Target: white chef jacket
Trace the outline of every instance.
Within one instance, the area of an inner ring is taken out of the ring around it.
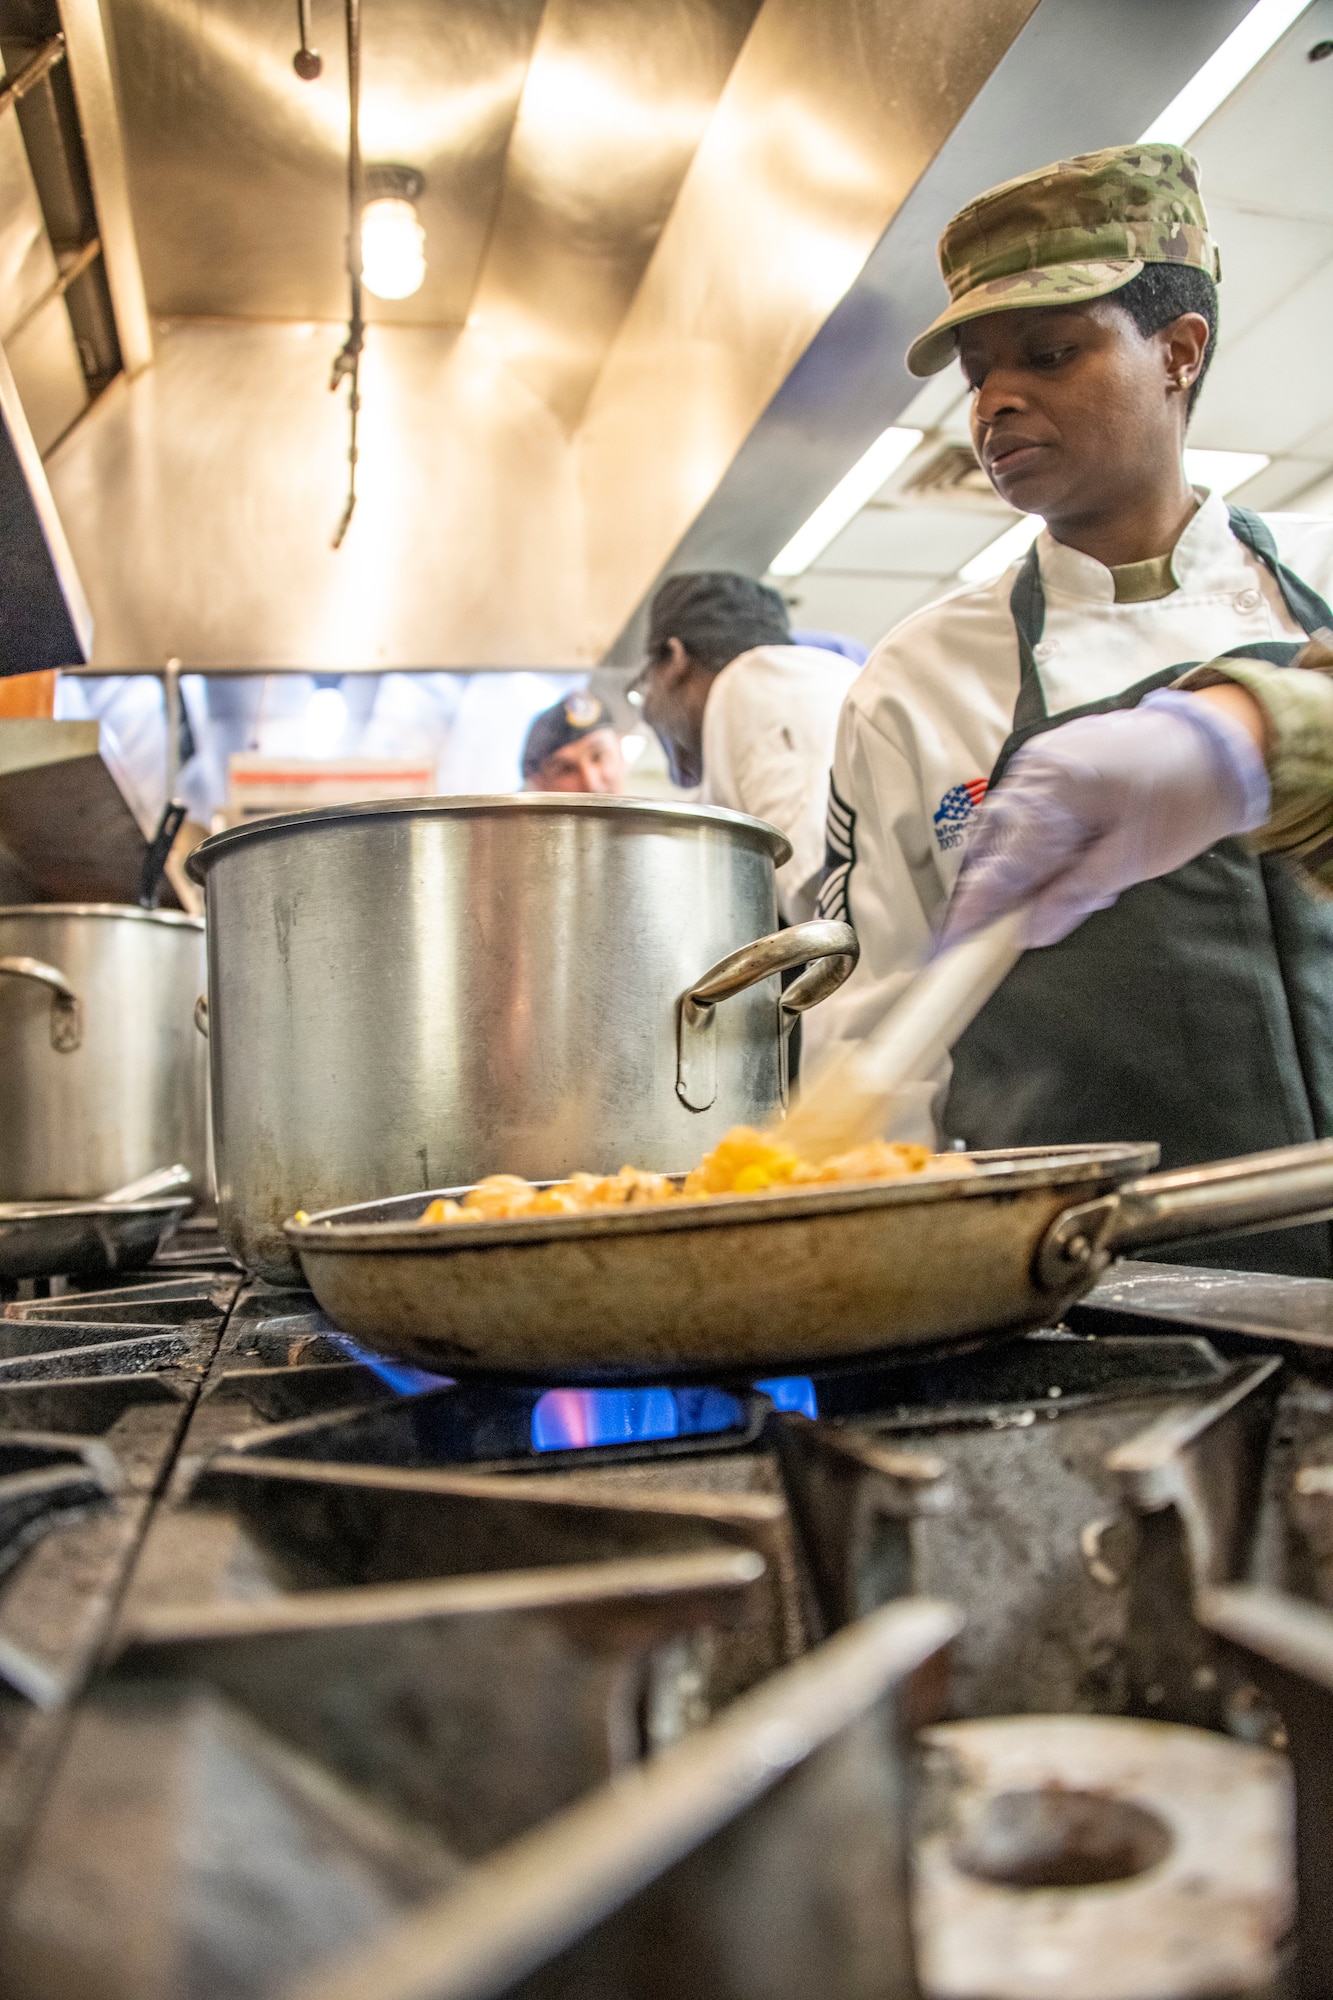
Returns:
[[[820,914],[853,922],[861,947],[859,965],[841,990],[805,1016],[806,1051],[819,1052],[838,1041],[859,1039],[873,1027],[922,958],[958,873],[971,821],[1012,724],[1021,679],[1018,646],[1008,601],[1018,572],[1015,564],[993,582],[960,590],[904,619],[876,648],[845,703],[836,745],[829,816],[830,871],[820,895]],[[1047,609],[1042,640],[1034,649],[1049,715],[1118,694],[1164,668],[1211,658],[1245,643],[1303,638],[1268,570],[1233,536],[1221,496],[1206,493],[1172,554],[1178,590],[1157,601],[1118,604],[1110,569],[1041,532],[1036,545]],[[1283,562],[1325,598],[1333,597],[1333,519],[1281,514],[1265,516]]]
[[[704,710],[702,802],[740,811],[776,825],[792,844],[792,857],[777,873],[778,906],[787,923],[811,917],[824,860],[829,775],[841,706],[859,671],[846,658],[816,647],[769,644],[739,655],[714,677]]]

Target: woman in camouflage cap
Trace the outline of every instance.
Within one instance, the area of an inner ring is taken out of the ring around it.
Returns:
[[[1046,523],[1028,557],[1001,576],[910,615],[878,648],[844,707],[834,768],[824,912],[851,918],[862,942],[859,971],[820,1012],[825,1037],[863,1034],[919,960],[940,924],[986,794],[1020,760],[1058,757],[1063,725],[1112,716],[1123,762],[1156,806],[1121,829],[1139,867],[1145,845],[1158,840],[1157,878],[1090,899],[1104,904],[1066,934],[1050,922],[956,1048],[944,1130],[980,1147],[1158,1138],[1168,1167],[1333,1134],[1333,1008],[1327,996],[1333,908],[1308,896],[1282,865],[1223,836],[1264,819],[1269,781],[1232,689],[1209,701],[1168,689],[1190,665],[1238,653],[1284,671],[1308,634],[1333,621],[1321,594],[1333,591],[1333,522],[1264,519],[1190,487],[1182,465],[1186,427],[1216,341],[1218,263],[1192,157],[1177,147],[1139,143],[1063,161],[986,193],[949,223],[940,252],[950,303],[908,352],[913,371],[929,375],[958,355],[971,389],[976,454],[1003,499]],[[1322,1225],[1227,1245],[1220,1260],[1323,1275],[1333,1273],[1329,1230]],[[1183,818],[1170,776],[1195,738],[1205,744],[1211,780]],[[1145,731],[1158,745],[1160,785],[1145,782]],[[989,847],[989,873],[1013,846],[1012,820]]]

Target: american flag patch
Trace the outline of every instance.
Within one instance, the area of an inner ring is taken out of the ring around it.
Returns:
[[[946,851],[962,844],[968,824],[988,789],[988,781],[979,777],[951,787],[945,792],[933,817],[939,847]]]

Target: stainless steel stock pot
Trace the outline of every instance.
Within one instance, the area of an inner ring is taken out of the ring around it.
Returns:
[[[205,971],[204,922],[182,914],[115,905],[37,905],[0,907],[0,1201],[92,1198],[177,1161],[190,1167],[197,1189],[207,1187],[207,1068],[191,1014]]]
[[[857,948],[849,927],[816,922],[777,932],[774,874],[790,850],[774,827],[718,809],[608,797],[532,795],[396,801],[312,811],[228,830],[204,842],[187,864],[206,889],[214,1139],[221,1229],[248,1267],[280,1282],[298,1277],[281,1225],[292,1214],[512,1171],[535,1179],[632,1163],[669,1171],[690,1167],[732,1123],[765,1119],[785,1095],[786,1025],[850,972]],[[777,973],[801,965],[809,968],[780,996]]]

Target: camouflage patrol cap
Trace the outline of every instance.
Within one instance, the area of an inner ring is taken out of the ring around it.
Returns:
[[[939,260],[952,303],[908,349],[907,364],[912,373],[925,377],[946,367],[956,351],[957,328],[964,322],[1001,310],[1082,303],[1107,295],[1135,278],[1147,262],[1193,265],[1219,280],[1220,264],[1201,196],[1197,161],[1179,146],[1153,142],[1111,148],[1063,160],[989,190],[953,217],[939,242]]]

